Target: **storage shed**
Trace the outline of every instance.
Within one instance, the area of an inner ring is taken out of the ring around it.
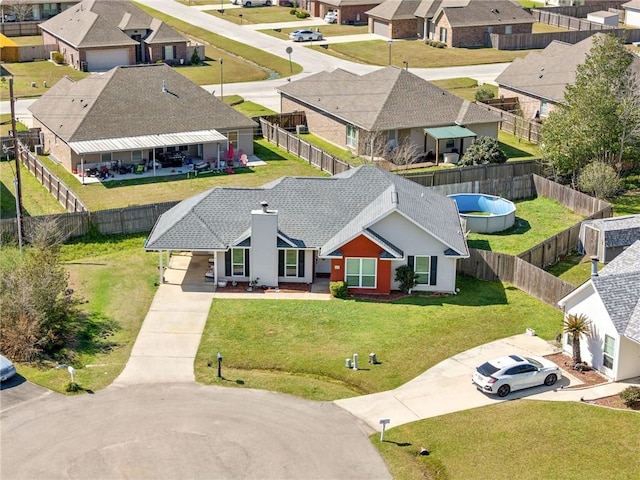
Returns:
[[[640,215],[628,215],[630,216],[617,217],[585,221],[582,224],[579,237],[579,252],[591,256],[597,256],[600,262],[604,263],[608,263],[636,241],[640,239]]]

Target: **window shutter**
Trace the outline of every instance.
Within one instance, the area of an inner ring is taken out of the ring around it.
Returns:
[[[285,275],[285,251],[283,250],[279,250],[278,253],[278,276],[280,277],[284,277]]]
[[[437,283],[437,261],[438,257],[436,256],[432,256],[430,260],[430,269],[429,284],[432,285],[436,285]]]
[[[409,268],[413,271],[414,271],[414,256],[408,256],[408,259],[407,264]]]
[[[173,49],[173,59],[176,59],[177,57],[177,48],[174,44]]]
[[[225,253],[225,276],[229,277],[232,274],[231,269],[231,263],[232,259],[231,250],[227,250]]]
[[[303,250],[299,250],[298,253],[298,277],[304,277],[305,275],[305,253],[307,253]]]
[[[245,248],[244,253],[244,264],[245,262],[244,269],[244,275],[248,277],[250,276],[250,268],[249,264],[250,258],[250,254],[249,256],[250,250]]]

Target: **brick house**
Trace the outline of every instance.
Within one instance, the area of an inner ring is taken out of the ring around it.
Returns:
[[[368,17],[366,12],[380,3],[383,0],[305,0],[301,2],[301,6],[313,16],[323,18],[329,11],[333,11],[337,12],[338,17],[337,24],[366,24]]]
[[[418,29],[418,20],[415,13],[421,2],[420,0],[387,0],[367,12],[369,19],[369,32],[377,34],[391,39],[412,38],[419,36],[420,32]]]
[[[408,71],[394,66],[390,66],[364,75],[358,75],[339,69],[332,72],[321,72],[280,87],[281,103],[280,112],[304,111],[309,131],[341,147],[352,151],[358,155],[369,155],[371,151],[370,142],[380,138],[389,146],[410,144],[415,147],[416,156],[432,157],[437,163],[447,152],[462,155],[477,136],[489,136],[497,139],[500,117],[477,105],[457,97]]]
[[[128,1],[114,0],[84,0],[39,25],[45,45],[57,45],[57,50],[64,55],[64,62],[77,69],[87,71],[104,71],[120,65],[131,65],[161,61],[171,64],[188,63],[193,50],[188,50],[188,40],[163,22],[152,17]]]

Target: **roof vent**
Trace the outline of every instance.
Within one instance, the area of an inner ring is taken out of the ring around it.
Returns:
[[[391,193],[391,199],[392,203],[397,204],[398,204],[398,192],[395,190],[394,189]]]
[[[260,204],[262,207],[264,213],[268,213],[267,206],[268,208],[268,203],[265,201],[261,201]]]

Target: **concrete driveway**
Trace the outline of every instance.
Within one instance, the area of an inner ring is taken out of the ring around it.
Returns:
[[[574,377],[565,376],[553,387],[536,387],[512,393],[504,399],[479,392],[471,382],[472,371],[479,365],[489,359],[509,354],[534,355],[541,356],[556,352],[555,348],[541,338],[522,334],[495,341],[461,353],[441,362],[409,382],[394,390],[358,397],[340,400],[334,402],[364,421],[372,428],[380,430],[379,418],[391,418],[390,427],[401,425],[409,422],[523,397],[528,397],[551,390],[555,390],[579,383]]]

